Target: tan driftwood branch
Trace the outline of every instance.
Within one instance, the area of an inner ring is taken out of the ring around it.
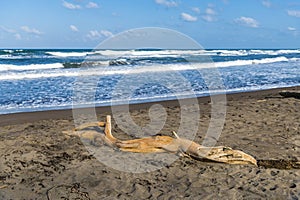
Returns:
[[[220,146],[216,147],[206,147],[189,140],[181,138],[173,131],[175,138],[168,136],[155,136],[137,139],[129,140],[120,140],[116,138],[112,135],[111,128],[111,116],[108,115],[106,118],[106,122],[102,122],[90,123],[82,125],[76,128],[75,131],[82,130],[89,127],[104,127],[104,134],[99,134],[99,132],[94,130],[90,131],[82,132],[79,136],[85,139],[95,140],[96,138],[100,137],[102,141],[106,144],[112,147],[116,147],[122,151],[128,152],[143,153],[158,153],[162,152],[177,153],[181,155],[185,155],[197,159],[204,159],[212,161],[225,163],[230,164],[251,164],[257,166],[257,161],[250,155],[238,150],[234,150],[229,147]]]

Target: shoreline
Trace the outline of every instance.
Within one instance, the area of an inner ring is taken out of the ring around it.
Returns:
[[[12,113],[4,114],[0,114],[0,126],[8,125],[12,125],[20,123],[28,123],[40,120],[59,119],[69,119],[73,117],[72,110],[74,109],[60,109],[58,110],[51,110],[28,112]],[[252,98],[258,98],[271,96],[278,93],[279,91],[288,90],[300,90],[300,86],[295,86],[291,87],[287,87],[270,89],[253,91],[240,92],[230,93],[226,94],[226,100],[237,100],[243,98],[243,99]],[[178,100],[168,100],[164,101],[160,101],[140,103],[129,104],[129,111],[151,108],[150,107],[155,104],[160,104],[165,107],[170,106],[178,106]],[[111,106],[96,106],[96,113],[111,113]],[[210,103],[210,96],[205,96],[203,97],[197,97],[198,103]],[[128,105],[118,105],[113,107],[123,109],[121,108]],[[77,110],[83,111],[90,108],[81,108]],[[189,101],[189,99],[183,99],[183,101]]]

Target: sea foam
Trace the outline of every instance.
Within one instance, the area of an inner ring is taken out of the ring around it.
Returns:
[[[0,71],[17,71],[34,70],[51,69],[55,69],[62,68],[64,67],[62,63],[53,63],[51,64],[39,64],[21,65],[4,64],[0,64]]]

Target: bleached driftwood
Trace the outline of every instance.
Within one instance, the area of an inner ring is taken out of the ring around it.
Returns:
[[[89,127],[104,127],[104,133],[99,134],[99,132],[95,130],[90,130],[82,132],[79,135],[80,137],[85,139],[94,140],[100,137],[103,142],[107,145],[114,147],[126,152],[145,153],[160,153],[162,152],[177,153],[180,155],[188,156],[197,159],[201,159],[230,164],[251,164],[257,166],[257,161],[250,155],[238,150],[234,150],[229,147],[220,146],[216,147],[206,147],[189,140],[181,138],[180,139],[174,131],[173,133],[175,138],[168,136],[155,136],[137,139],[129,140],[120,140],[116,138],[112,135],[111,128],[111,116],[108,115],[106,118],[106,122],[99,122],[84,124],[76,128],[74,134],[77,131],[82,130]]]

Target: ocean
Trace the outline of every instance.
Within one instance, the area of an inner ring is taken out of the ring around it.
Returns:
[[[98,106],[124,103],[124,99],[129,103],[139,103],[189,97],[190,95],[199,97],[215,93],[227,93],[242,92],[300,85],[300,49],[246,49],[210,50],[169,50],[149,49],[125,50],[50,49],[1,49],[0,54],[0,114],[73,108],[75,102],[81,102],[85,106],[94,104]],[[77,101],[78,85],[83,85],[81,96],[87,91],[94,90],[93,96],[89,95],[84,101]],[[222,86],[212,83],[216,78],[222,82]],[[203,76],[203,74],[212,74],[208,81]]]

